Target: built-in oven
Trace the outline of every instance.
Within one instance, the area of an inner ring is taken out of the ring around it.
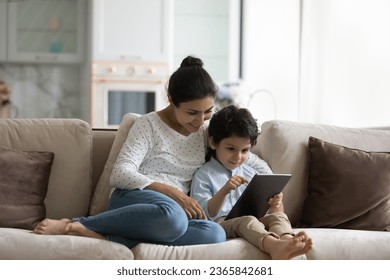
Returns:
[[[167,104],[167,97],[165,89],[169,73],[168,64],[146,63],[139,62],[135,63],[123,62],[94,62],[91,71],[92,75],[91,88],[92,92],[91,99],[91,125],[95,128],[118,128],[124,114],[131,112],[140,114],[144,114],[164,108]]]

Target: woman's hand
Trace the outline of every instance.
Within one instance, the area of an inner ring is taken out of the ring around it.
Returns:
[[[174,189],[172,195],[169,196],[174,199],[183,209],[187,215],[188,219],[206,219],[206,217],[205,213],[197,201],[185,194],[178,190]]]
[[[185,194],[181,191],[171,186],[156,182],[154,182],[146,188],[151,189],[159,192],[164,194],[173,199],[182,207],[186,214],[189,219],[206,219],[206,214],[198,203],[197,201]]]

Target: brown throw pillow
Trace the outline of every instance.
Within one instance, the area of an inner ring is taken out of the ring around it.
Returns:
[[[390,229],[390,153],[370,152],[345,147],[323,141],[310,136],[308,145],[310,156],[308,186],[308,195],[304,203],[301,223],[301,227],[316,227],[373,230],[382,231]]]
[[[47,189],[52,165],[54,157],[54,153],[50,152],[22,151],[0,147],[0,227],[19,228],[32,230],[38,222],[45,218],[46,212],[44,201],[47,193]]]

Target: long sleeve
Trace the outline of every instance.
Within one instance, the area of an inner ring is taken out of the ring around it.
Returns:
[[[141,119],[137,119],[130,130],[126,140],[123,145],[112,171],[110,178],[110,182],[111,186],[118,188],[134,189],[137,188],[142,189],[154,182],[149,177],[139,172],[139,168],[151,147],[152,143],[151,142],[152,137],[151,133],[151,129],[147,127],[147,123]]]
[[[250,153],[248,158],[246,162],[245,163],[254,169],[259,173],[257,174],[273,174],[273,172],[267,163],[267,162],[262,159],[255,154],[254,153]]]
[[[187,194],[189,191],[190,182],[194,173],[200,166],[204,164],[206,148],[203,129],[199,129],[199,131],[186,136],[180,134],[165,124],[155,112],[139,117],[130,130],[127,138],[119,154],[110,177],[111,186],[117,188],[138,189],[142,189],[148,186],[154,182],[162,183],[176,188]]]
[[[202,169],[204,170],[199,172],[199,170],[195,173],[192,179],[190,196],[194,198],[197,201],[204,211],[209,219],[213,219],[214,218],[210,216],[208,212],[208,201],[213,197],[214,193],[212,189],[212,185],[210,183],[210,178],[204,171],[206,170]]]
[[[251,179],[256,172],[250,167],[246,165],[243,165],[233,171],[228,170],[212,157],[208,162],[196,171],[193,178],[191,186],[191,197],[198,201],[198,202],[205,212],[209,219],[214,220],[222,216],[226,216],[230,211],[237,200],[242,194],[246,187],[247,186],[243,185],[229,193],[223,203],[220,210],[216,216],[212,217],[209,215],[208,208],[208,204],[210,199],[222,188],[232,175],[239,175]]]

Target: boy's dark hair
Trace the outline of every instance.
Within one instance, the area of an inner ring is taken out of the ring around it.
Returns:
[[[203,63],[201,59],[191,56],[187,56],[182,62],[180,66],[170,77],[167,90],[173,104],[178,108],[181,103],[208,97],[215,98],[218,90],[218,88],[209,74],[203,67]]]
[[[218,144],[224,139],[233,136],[249,138],[252,147],[257,144],[257,140],[259,133],[259,128],[257,123],[250,111],[244,108],[239,108],[233,104],[229,106],[225,107],[214,114],[210,121],[208,129],[208,136],[213,138],[213,144]],[[206,160],[209,160],[211,156],[215,156],[215,151],[209,148],[208,155],[206,156]]]

